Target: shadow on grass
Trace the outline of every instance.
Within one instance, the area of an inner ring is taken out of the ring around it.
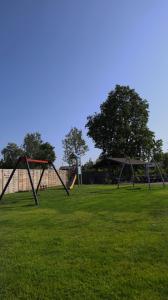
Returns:
[[[108,190],[106,189],[99,189],[96,191],[89,191],[86,193],[91,194],[98,194],[96,195],[101,194],[101,195],[104,194],[113,194],[119,192],[117,193],[121,192],[123,193],[128,191],[131,192],[149,192],[155,190],[153,191],[159,190],[157,191],[161,190],[160,191],[165,189],[167,187],[158,186],[154,185],[156,186],[151,186],[150,190],[147,185],[145,187],[145,185],[143,186],[134,186],[136,187],[130,186],[120,186],[120,188],[113,188]]]
[[[131,187],[127,187],[129,188],[126,188],[126,190],[136,191],[136,190],[140,191],[138,190],[146,190],[141,187],[133,187],[135,188]]]
[[[27,203],[29,204],[20,205],[20,207],[38,207],[38,206],[34,204],[36,203]]]
[[[120,187],[119,190],[116,186],[116,188],[112,188],[111,190],[103,189],[100,190],[100,189],[96,191],[88,191],[89,194],[111,194],[115,193],[119,192],[118,193],[122,191],[122,192],[126,191],[124,192],[129,191],[133,191],[146,190],[146,188],[138,187],[132,188],[134,187],[129,187],[123,186],[125,187]]]
[[[26,207],[26,206],[28,207],[33,206],[35,205],[33,196],[28,195],[24,195],[24,198],[22,193],[22,198],[19,194],[21,193],[19,193],[17,198],[13,199],[12,199],[8,197],[4,197],[0,203],[0,209],[6,210],[10,210],[22,207]]]

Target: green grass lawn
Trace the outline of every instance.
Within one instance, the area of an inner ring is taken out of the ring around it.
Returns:
[[[85,299],[89,300],[96,299],[140,299],[145,300],[168,299],[168,187],[154,186],[150,192],[144,185],[140,189],[124,188],[118,190],[111,186],[98,186],[83,186],[72,190],[70,198],[66,196],[65,192],[61,189],[40,192],[40,205],[39,209],[34,204],[31,193],[19,193],[6,195],[3,203],[0,207],[0,299],[6,300],[21,299],[36,299],[40,300],[47,299]]]

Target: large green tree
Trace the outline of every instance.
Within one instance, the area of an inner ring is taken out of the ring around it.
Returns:
[[[88,147],[82,135],[82,130],[80,130],[75,127],[74,126],[65,137],[65,139],[61,142],[63,143],[64,153],[63,160],[69,164],[71,164],[73,160],[73,154],[74,154],[81,157],[82,156],[88,151]]]
[[[54,148],[50,143],[46,142],[44,144],[43,142],[40,146],[38,156],[39,159],[53,161],[51,162],[55,161],[56,157],[56,155],[54,149]]]
[[[115,89],[110,92],[105,102],[102,103],[100,107],[100,112],[88,117],[86,126],[88,129],[88,136],[94,140],[96,147],[102,149],[102,156],[107,156],[120,157],[127,156],[141,158],[148,158],[155,154],[162,152],[162,140],[155,140],[155,135],[153,131],[149,130],[148,126],[149,112],[149,107],[148,102],[140,97],[135,91],[128,86],[124,86],[116,85]]]
[[[16,144],[14,143],[8,143],[6,147],[1,151],[1,153],[3,157],[1,163],[1,167],[9,168],[13,168],[16,163],[17,159],[24,154],[24,153],[23,149]]]
[[[41,138],[41,134],[39,132],[36,132],[32,133],[27,133],[25,137],[24,136],[23,148],[26,155],[27,156],[33,158],[37,158],[40,150],[40,146],[41,146],[43,142]]]
[[[56,158],[54,148],[51,144],[47,142],[43,142],[42,137],[41,139],[41,134],[37,132],[33,133],[28,133],[24,138],[23,146],[18,146],[17,144],[13,143],[8,143],[8,144],[1,152],[3,158],[0,162],[0,166],[6,168],[13,168],[19,156],[26,156],[35,159],[40,159],[49,160],[53,162]],[[37,167],[37,164],[31,164],[31,167]],[[21,163],[19,167],[26,167],[22,164]]]
[[[25,135],[23,146],[24,151],[27,156],[36,159],[44,159],[49,160],[53,162],[56,158],[54,148],[51,144],[47,142],[43,142],[41,135],[39,132],[35,132],[33,133],[29,133]]]

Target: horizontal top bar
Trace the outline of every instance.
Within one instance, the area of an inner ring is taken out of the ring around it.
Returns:
[[[47,160],[38,160],[24,157],[21,159],[24,160],[24,159],[31,163],[38,163],[47,164],[50,162]]]
[[[48,164],[49,163],[48,160],[39,160],[28,158],[27,157],[27,161],[33,163],[39,163]]]

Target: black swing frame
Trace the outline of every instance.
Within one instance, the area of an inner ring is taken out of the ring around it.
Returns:
[[[151,162],[140,162],[139,165],[144,165],[145,167],[146,172],[147,176],[148,184],[148,188],[151,189],[151,180],[150,176],[149,167],[152,161],[154,163],[155,167],[158,171],[162,182],[163,187],[165,187],[165,182],[163,176],[163,175],[159,166],[157,162],[153,159],[152,158]],[[129,165],[132,173],[132,184],[134,189],[135,183],[135,176],[134,167],[134,162],[133,164],[131,160],[128,156],[128,158],[125,158],[125,160],[122,164],[120,172],[117,183],[117,187],[119,188],[120,187],[121,177],[124,169],[126,165]],[[136,163],[135,163],[136,166],[138,164]]]
[[[69,192],[61,177],[58,172],[56,168],[52,162],[48,160],[40,160],[28,158],[25,156],[21,157],[19,157],[12,171],[12,172],[5,185],[0,196],[0,201],[1,201],[6,190],[18,166],[21,162],[25,164],[28,174],[32,190],[35,203],[35,205],[39,206],[39,201],[37,195],[39,189],[44,173],[46,169],[47,168],[43,167],[42,172],[40,176],[39,181],[37,185],[37,188],[35,189],[31,175],[29,163],[36,163],[51,166],[54,170],[64,188],[68,196],[69,196]]]

